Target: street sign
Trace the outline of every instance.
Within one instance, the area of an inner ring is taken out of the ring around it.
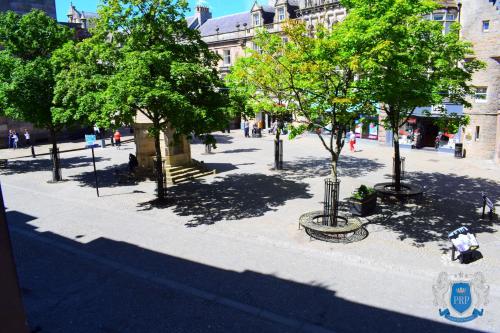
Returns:
[[[86,146],[89,147],[93,147],[95,144],[96,139],[96,135],[85,135]]]

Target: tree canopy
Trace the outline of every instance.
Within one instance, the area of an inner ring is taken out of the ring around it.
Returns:
[[[55,20],[49,17],[42,11],[35,10],[22,16],[10,11],[0,15],[0,60],[0,112],[8,117],[33,123],[37,127],[50,129],[55,131],[63,125],[54,118],[52,112],[56,106],[53,102],[56,72],[51,63],[52,53],[72,38],[72,32],[67,28],[58,24]]]
[[[55,51],[70,40],[73,35],[70,29],[61,25],[41,11],[34,10],[22,16],[13,12],[0,13],[0,113],[7,117],[32,123],[37,127],[49,129],[54,154],[53,163],[53,181],[60,181],[59,161],[56,156],[57,146],[56,135],[66,123],[55,116],[58,106],[54,100],[54,91],[56,84],[57,69],[52,65],[52,58]]]
[[[246,87],[247,93],[252,95],[256,108],[277,113],[294,113],[295,126],[291,126],[291,138],[307,130],[316,132],[326,150],[331,154],[332,164],[332,177],[337,179],[337,162],[344,144],[346,131],[354,125],[354,121],[361,113],[370,114],[374,109],[359,97],[357,86],[361,80],[359,68],[356,58],[355,49],[351,48],[347,37],[339,33],[337,29],[330,30],[320,25],[314,31],[310,31],[304,22],[290,21],[282,25],[286,39],[277,34],[272,34],[264,30],[260,31],[253,41],[255,48],[248,50],[249,56],[238,60],[228,79],[235,87]],[[327,133],[326,137],[322,132]]]
[[[201,39],[198,31],[188,28],[184,16],[187,6],[186,1],[152,0],[145,1],[133,0],[108,0],[101,6],[92,37],[77,44],[66,46],[57,56],[62,70],[60,76],[62,82],[57,88],[56,100],[61,102],[66,109],[64,117],[85,117],[106,127],[111,126],[112,119],[116,124],[132,122],[137,113],[141,113],[151,121],[150,133],[155,139],[159,198],[163,199],[163,190],[160,139],[160,132],[174,127],[176,134],[204,134],[216,129],[223,129],[227,122],[224,106],[226,95],[220,88],[224,86],[215,69],[218,58]]]
[[[345,20],[339,27],[359,56],[357,60],[362,71],[363,80],[359,82],[359,90],[365,95],[365,99],[380,104],[385,127],[392,131],[395,149],[396,167],[396,189],[400,188],[399,138],[398,130],[414,112],[415,108],[442,104],[447,102],[468,105],[467,96],[472,92],[470,82],[473,73],[482,67],[482,63],[476,60],[463,61],[471,56],[473,52],[471,44],[460,39],[459,24],[453,24],[449,31],[445,31],[441,22],[430,20],[426,17],[441,6],[432,0],[344,0],[343,4],[347,7],[348,14]]]

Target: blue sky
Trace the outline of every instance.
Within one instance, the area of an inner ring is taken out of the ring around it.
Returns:
[[[249,11],[255,0],[205,0],[209,5],[214,17],[217,17],[244,11]],[[98,4],[101,0],[71,0],[77,9],[85,11],[95,12]],[[56,0],[56,5],[58,21],[67,21],[66,14],[70,4],[70,0]],[[189,0],[191,11],[193,10],[197,0]],[[261,0],[261,3],[267,3],[267,0]],[[190,16],[190,13],[186,14]]]

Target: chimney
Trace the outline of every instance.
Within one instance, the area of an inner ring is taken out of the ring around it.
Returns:
[[[200,26],[204,24],[207,20],[212,18],[212,14],[208,6],[204,4],[198,4],[196,7],[196,13],[195,15],[198,20]]]

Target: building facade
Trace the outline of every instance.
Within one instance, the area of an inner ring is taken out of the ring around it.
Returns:
[[[472,82],[476,90],[475,95],[470,97],[471,108],[466,108],[464,113],[470,116],[470,125],[464,129],[464,149],[468,158],[485,159],[493,159],[500,164],[500,33],[500,4],[494,0],[462,0],[460,20],[462,27],[462,39],[472,42],[474,49],[474,57],[486,63],[486,68],[474,74]]]

